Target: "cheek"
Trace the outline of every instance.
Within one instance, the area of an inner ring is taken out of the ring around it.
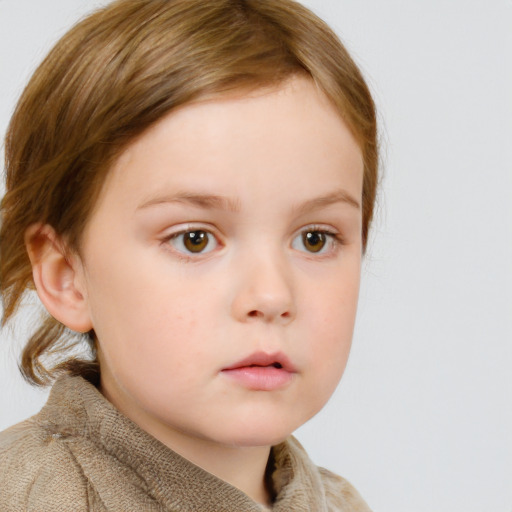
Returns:
[[[309,308],[314,308],[315,313],[311,314],[311,342],[308,348],[308,358],[312,366],[313,373],[316,377],[316,384],[319,395],[327,399],[334,390],[342,375],[348,359],[351,345],[357,308],[359,284],[359,278],[357,272],[352,272],[333,280],[316,302],[311,301]]]
[[[337,339],[351,337],[354,325],[357,308],[360,280],[358,270],[354,265],[355,268],[331,274],[315,292],[310,293],[303,307],[310,310],[309,314],[318,332],[328,339]]]
[[[97,334],[105,356],[105,361],[119,378],[130,380],[136,374],[146,381],[146,385],[157,383],[170,379],[186,386],[189,379],[196,374],[198,362],[210,359],[214,348],[207,337],[215,328],[215,318],[212,313],[214,306],[209,309],[205,303],[189,294],[180,292],[180,287],[162,286],[161,280],[159,285],[151,287],[147,292],[143,289],[132,291],[114,306],[110,305],[108,315],[101,315],[105,329]]]
[[[343,310],[332,305],[329,305],[331,309],[325,312],[325,314],[320,316],[314,330],[317,334],[310,348],[309,357],[311,362],[319,376],[325,381],[328,387],[333,387],[333,382],[337,382],[340,379],[346,364],[349,355],[353,333],[355,313],[355,309],[349,308]]]

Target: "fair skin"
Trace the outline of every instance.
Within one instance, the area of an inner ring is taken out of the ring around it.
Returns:
[[[34,272],[38,292],[52,315],[78,331],[93,329],[98,339],[102,392],[118,409],[153,436],[194,463],[239,488],[261,504],[270,502],[263,478],[271,446],[283,440],[324,406],[341,378],[348,357],[356,312],[361,262],[361,204],[363,165],[360,149],[339,114],[307,78],[296,77],[274,88],[204,100],[178,109],[160,121],[126,149],[109,174],[82,238],[80,254],[61,260],[59,270]],[[45,278],[68,295],[56,302],[44,295]],[[51,244],[57,256],[61,248],[57,237]],[[52,240],[50,228],[40,235]]]

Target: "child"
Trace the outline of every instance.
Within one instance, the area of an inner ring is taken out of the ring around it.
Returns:
[[[26,290],[34,287],[49,314],[24,348],[21,365],[26,380],[39,386],[56,380],[47,403],[38,415],[0,434],[0,509],[14,511],[338,511],[368,511],[367,505],[346,480],[313,465],[291,433],[320,410],[333,392],[346,365],[355,318],[361,263],[371,221],[377,181],[376,121],[373,102],[361,74],[335,35],[316,16],[292,0],[118,0],[82,21],[64,36],[35,73],[18,104],[6,138],[7,192],[1,206],[0,280],[4,303],[4,322],[12,316]],[[90,347],[90,359],[69,355],[71,332],[81,333]]]

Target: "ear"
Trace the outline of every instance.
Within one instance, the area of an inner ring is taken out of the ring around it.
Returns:
[[[64,242],[50,225],[34,224],[25,231],[25,243],[32,266],[34,284],[40,299],[51,316],[72,330],[79,332],[87,332],[93,329],[87,299],[82,263],[78,256],[69,252]]]

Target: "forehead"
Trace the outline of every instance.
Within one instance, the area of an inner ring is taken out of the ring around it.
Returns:
[[[138,200],[149,200],[164,189],[206,189],[238,194],[247,189],[256,190],[292,188],[296,184],[289,180],[313,183],[330,175],[342,178],[355,196],[360,196],[362,184],[362,154],[356,142],[340,115],[322,92],[317,89],[312,80],[302,77],[294,77],[280,85],[251,91],[240,91],[200,100],[179,108],[166,116],[125,149],[107,177],[104,192],[114,190],[125,199],[134,194]]]

